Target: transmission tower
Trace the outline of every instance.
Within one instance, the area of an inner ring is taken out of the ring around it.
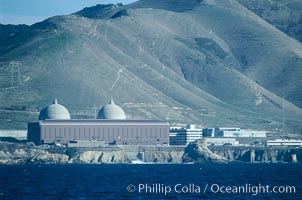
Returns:
[[[21,84],[21,79],[20,68],[23,66],[22,63],[21,63],[17,61],[12,61],[9,64],[10,69],[11,67],[11,87],[14,87],[14,85],[16,86],[20,86]],[[16,78],[14,78],[15,74],[17,76],[17,80],[13,80]]]

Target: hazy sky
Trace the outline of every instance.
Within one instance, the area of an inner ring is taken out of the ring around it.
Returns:
[[[0,0],[0,24],[32,24],[43,20],[51,16],[69,14],[80,10],[85,7],[93,6],[97,4],[107,4],[111,3],[113,4],[120,3],[127,4],[137,1],[135,0]]]

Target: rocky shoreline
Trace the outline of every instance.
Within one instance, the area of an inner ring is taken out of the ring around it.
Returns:
[[[52,147],[47,147],[35,146],[31,143],[0,142],[0,164],[70,164],[74,163],[97,164],[129,164],[136,160],[141,161],[141,163],[169,163],[173,164],[190,163],[195,163],[218,162],[224,163],[233,162],[251,162],[255,163],[260,162],[302,162],[302,148],[266,148],[244,147],[207,147],[202,140],[200,140],[189,144],[187,147],[153,147],[131,146],[114,146],[94,148],[74,148]]]
[[[202,140],[199,140],[188,145],[185,151],[187,151],[183,158],[188,161],[195,162],[236,162],[259,163],[269,163],[284,162],[288,163],[297,162],[302,162],[302,148],[288,147],[273,147],[275,148],[269,147],[238,147],[232,146],[228,147],[220,146],[214,146],[206,147]],[[208,156],[212,154],[214,156]]]

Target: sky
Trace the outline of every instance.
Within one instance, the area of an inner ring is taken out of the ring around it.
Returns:
[[[64,15],[68,14],[73,13],[87,7],[93,6],[97,4],[108,4],[112,3],[113,4],[120,3],[127,4],[137,1],[135,0],[0,0],[0,24],[26,24],[30,25],[56,15]]]

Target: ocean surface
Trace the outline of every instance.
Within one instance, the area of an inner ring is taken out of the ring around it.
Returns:
[[[6,199],[13,200],[20,199],[24,200],[29,199],[131,199],[297,199],[302,200],[302,164],[289,164],[285,163],[271,164],[254,164],[240,163],[222,164],[208,163],[206,164],[138,164],[126,165],[115,164],[109,165],[80,165],[76,164],[66,165],[0,165],[0,199]]]

